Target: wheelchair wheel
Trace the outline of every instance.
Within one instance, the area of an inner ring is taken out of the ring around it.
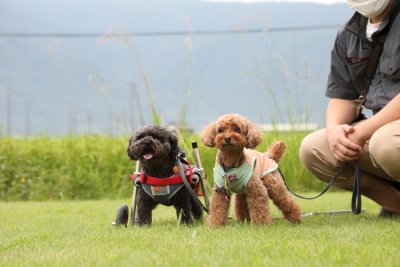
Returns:
[[[127,205],[121,205],[118,210],[116,215],[115,224],[116,226],[120,226],[123,225],[126,227],[127,227],[129,214],[129,209]]]

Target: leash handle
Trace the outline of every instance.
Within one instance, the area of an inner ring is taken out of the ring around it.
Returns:
[[[361,198],[361,174],[360,170],[359,163],[357,160],[355,163],[354,186],[353,184],[352,200],[351,203],[352,213],[356,215],[357,215],[361,213],[361,205],[362,207]]]

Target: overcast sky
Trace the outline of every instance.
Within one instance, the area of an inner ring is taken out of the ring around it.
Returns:
[[[305,2],[310,3],[329,4],[344,3],[347,1],[345,0],[205,0],[203,1],[216,2],[231,2],[250,3],[270,2],[297,2],[302,3],[300,2],[307,3]]]

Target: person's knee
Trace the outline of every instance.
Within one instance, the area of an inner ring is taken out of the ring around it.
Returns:
[[[326,135],[324,129],[317,131],[310,134],[305,137],[300,145],[299,154],[300,159],[304,166],[319,179],[326,182],[330,181],[335,174],[338,170],[338,163],[333,157],[330,152],[328,143],[326,139]]]
[[[374,134],[369,141],[369,150],[374,160],[376,160],[380,161],[384,158],[386,153],[390,150],[390,146],[389,142],[385,141],[386,133],[382,132],[379,132],[379,129],[378,131],[374,133]]]
[[[299,157],[302,163],[304,164],[305,161],[307,161],[308,156],[310,148],[310,147],[308,139],[309,139],[307,135],[302,141],[300,145],[299,152]]]
[[[312,134],[308,134],[302,141],[299,150],[299,157],[301,162],[309,169],[310,169],[312,164],[311,163],[315,161],[315,156],[313,152],[313,146],[315,143],[313,136],[315,136]]]
[[[389,124],[379,129],[374,133],[369,141],[369,151],[371,155],[371,159],[373,160],[374,164],[379,166],[384,169],[388,169],[399,168],[398,164],[398,160],[400,156],[400,137],[398,133],[400,129],[400,124]]]

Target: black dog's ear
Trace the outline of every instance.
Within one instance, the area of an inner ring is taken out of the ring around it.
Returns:
[[[201,136],[202,141],[206,146],[211,147],[215,147],[216,128],[216,123],[214,122],[212,122],[202,131]]]
[[[133,152],[131,148],[131,144],[134,140],[134,137],[131,137],[129,141],[128,147],[127,149],[127,153],[129,157],[132,160],[136,160],[134,161],[138,160],[138,159]]]
[[[173,132],[171,132],[171,135],[169,137],[169,143],[171,147],[171,154],[175,156],[180,152],[180,149],[178,145],[178,139],[175,133]]]
[[[178,139],[176,133],[175,133],[171,131],[171,135],[169,137],[169,141],[171,145],[175,147],[176,146],[178,146]]]

